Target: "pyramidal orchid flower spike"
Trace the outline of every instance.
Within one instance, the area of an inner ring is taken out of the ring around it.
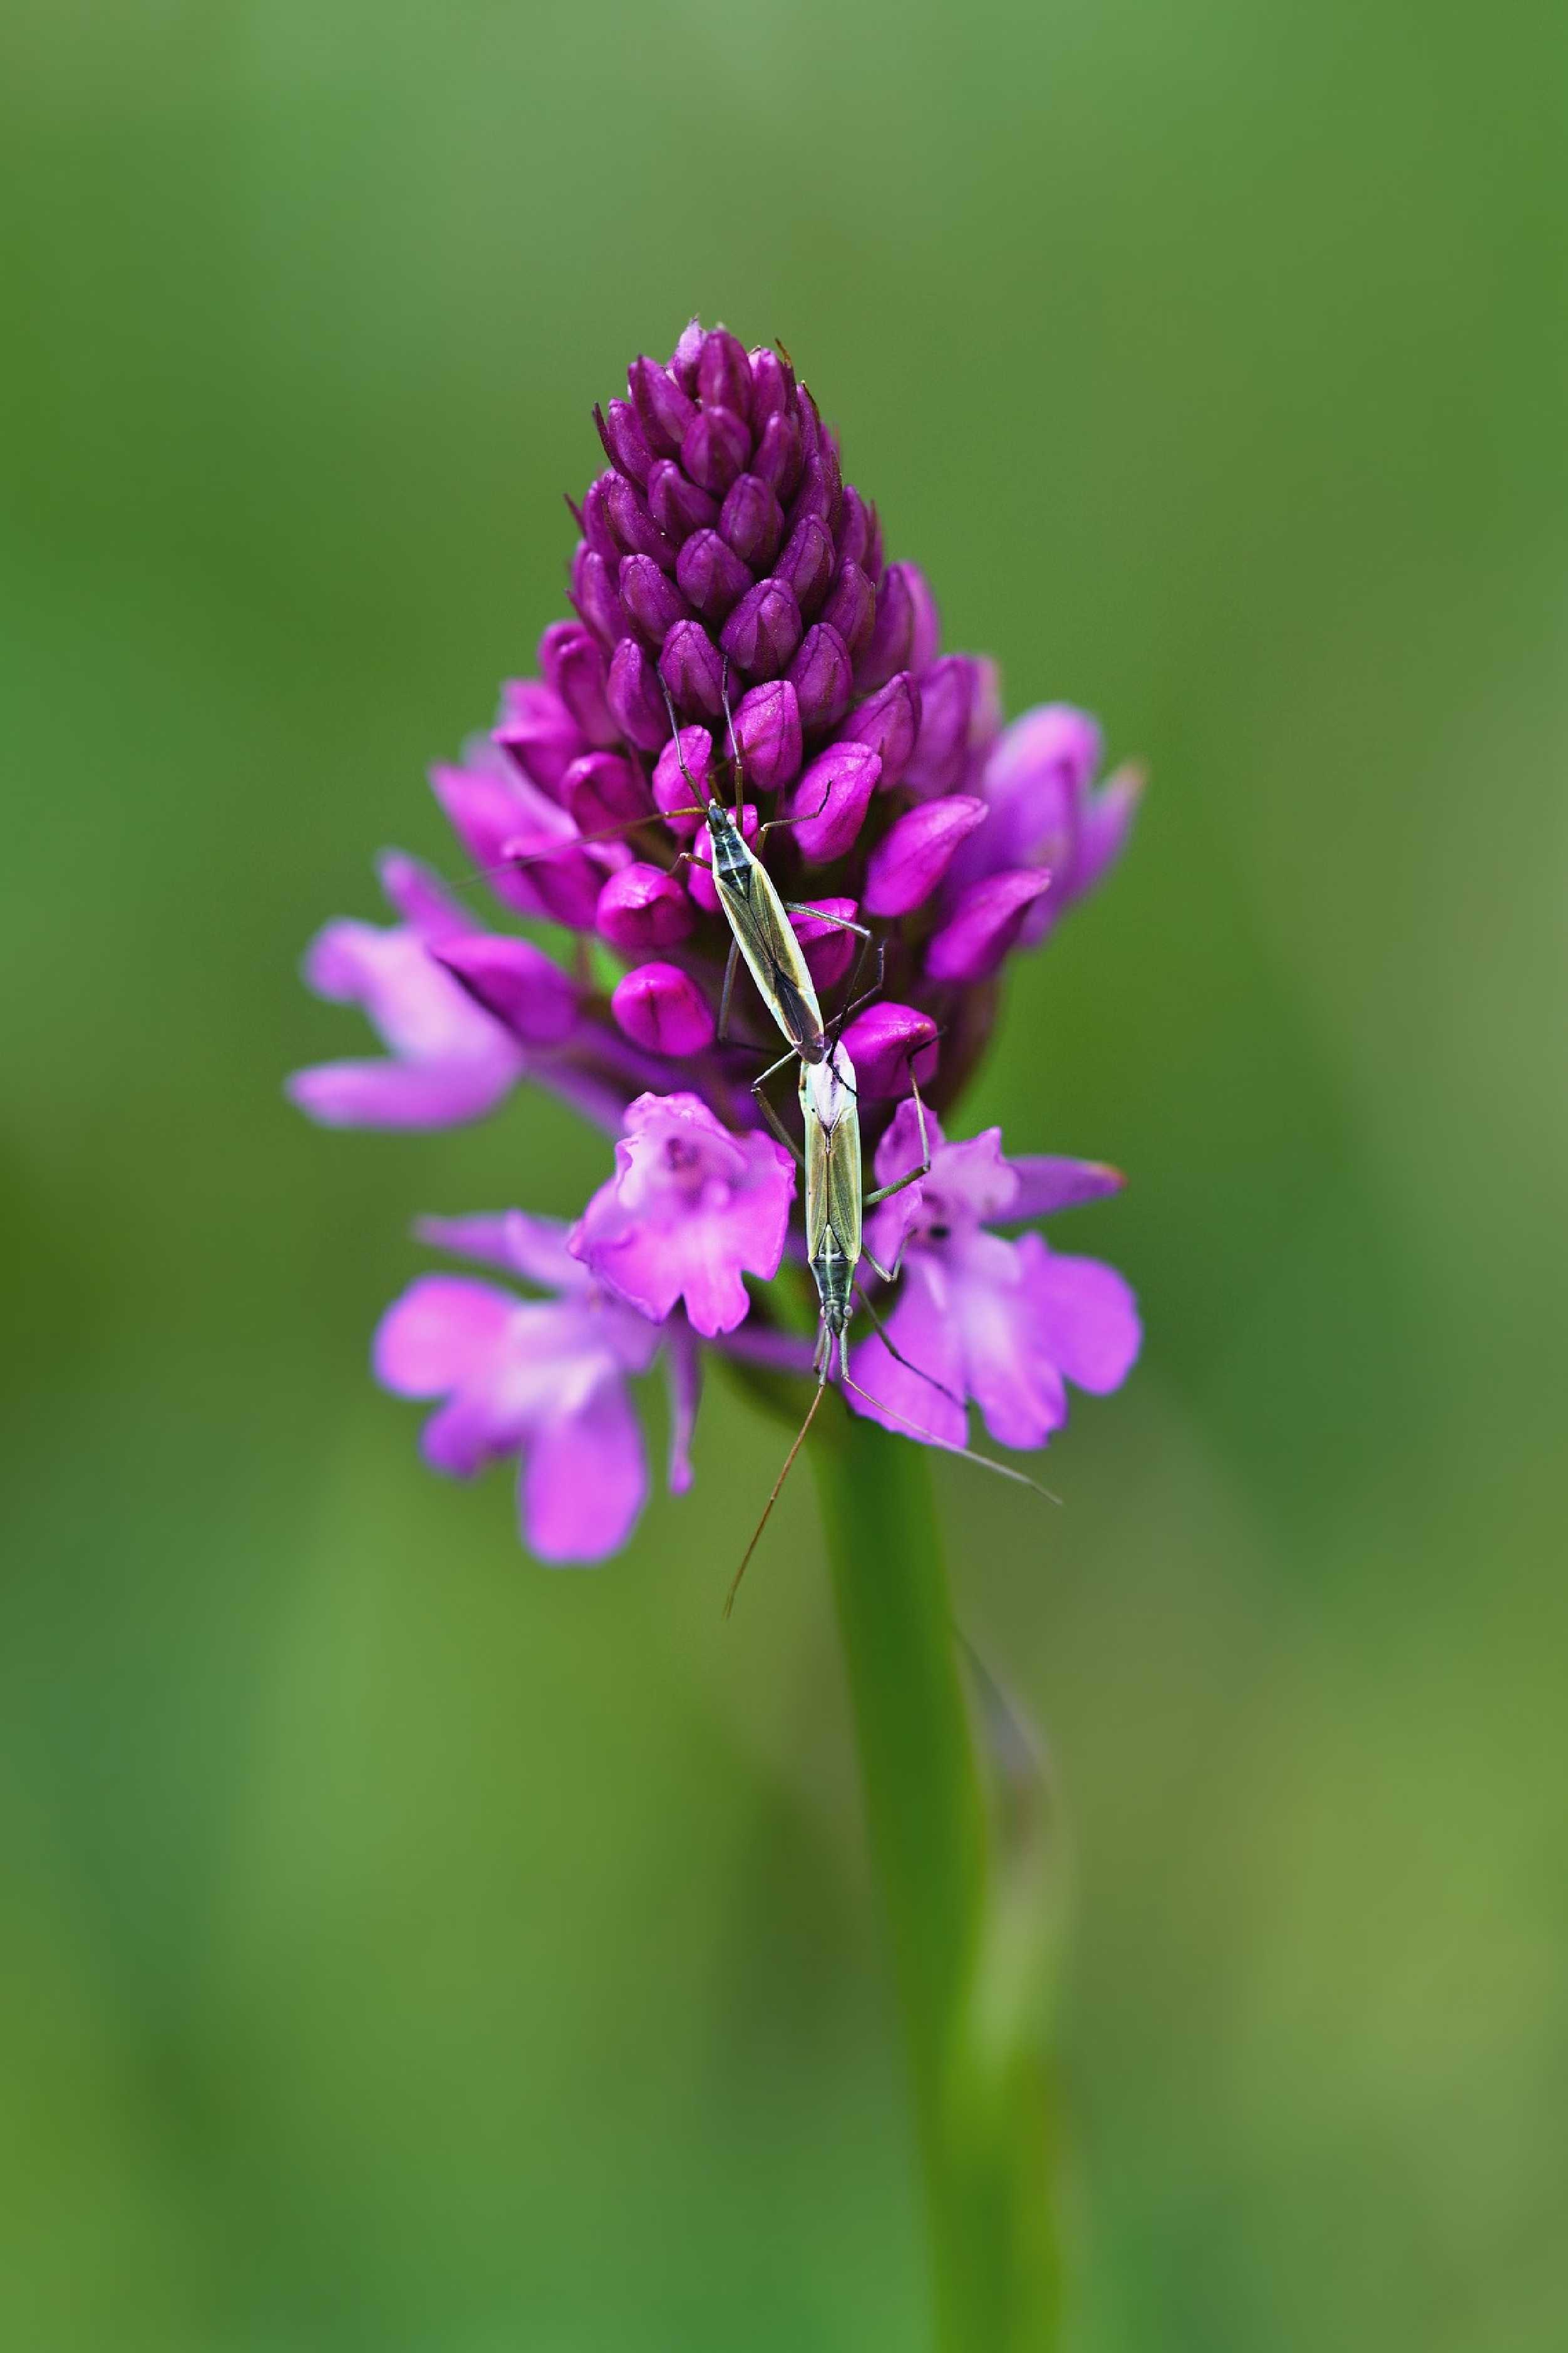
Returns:
[[[659,1371],[668,1388],[668,1488],[689,1491],[704,1371],[717,1359],[801,1428],[790,1461],[810,1430],[875,1852],[892,1936],[918,2119],[940,2353],[1039,2353],[1058,2341],[1043,2065],[1024,1987],[1040,1962],[1039,1867],[987,1819],[984,1777],[960,1680],[926,1467],[932,1450],[967,1449],[973,1404],[993,1445],[1037,1451],[1067,1420],[1068,1387],[1104,1394],[1126,1378],[1141,1343],[1133,1295],[1112,1269],[1047,1244],[1037,1221],[1115,1192],[1121,1177],[1097,1162],[1003,1150],[999,1131],[948,1139],[953,1108],[987,1046],[1011,960],[1037,949],[1121,858],[1141,783],[1130,767],[1102,780],[1100,729],[1068,704],[1045,703],[1004,726],[994,665],[942,648],[937,601],[916,565],[888,551],[875,504],[844,476],[837,439],[785,354],[690,322],[665,363],[644,356],[594,418],[605,462],[576,500],[564,614],[543,631],[531,673],[501,684],[495,721],[430,774],[473,903],[396,851],[378,867],[393,922],[332,921],[306,954],[308,987],[367,1016],[385,1052],[301,1070],[288,1083],[297,1105],[324,1125],[432,1130],[479,1118],[543,1087],[602,1130],[605,1175],[574,1222],[512,1209],[417,1220],[415,1237],[448,1262],[417,1274],[379,1323],[372,1362],[385,1389],[427,1406],[423,1453],[447,1476],[512,1463],[523,1543],[545,1563],[600,1562],[628,1541],[649,1488],[637,1385]],[[824,1240],[824,1209],[862,1164],[871,1173],[852,1345]],[[732,886],[745,844],[784,902],[775,997],[753,938],[735,979]],[[847,1413],[819,1411],[814,1281]],[[806,1076],[814,1235],[785,1135],[802,1142],[796,1080]]]
[[[666,364],[641,357],[595,420],[606,463],[573,507],[582,533],[569,562],[570,616],[544,630],[535,674],[503,684],[496,723],[431,778],[466,866],[486,877],[495,923],[401,854],[380,861],[395,923],[330,923],[309,951],[304,977],[320,996],[362,1007],[388,1055],[300,1071],[289,1090],[307,1114],[329,1125],[431,1129],[490,1114],[521,1084],[552,1090],[614,1137],[616,1165],[541,1276],[541,1247],[488,1259],[556,1295],[500,1311],[495,1286],[431,1276],[392,1312],[374,1358],[379,1379],[401,1394],[445,1394],[426,1446],[437,1468],[468,1472],[502,1452],[524,1458],[523,1536],[540,1558],[599,1558],[626,1541],[643,1492],[627,1388],[675,1324],[680,1350],[791,1356],[803,1208],[790,1160],[764,1128],[750,1082],[778,1044],[765,1008],[742,975],[721,1036],[721,991],[730,943],[699,808],[710,797],[747,803],[742,827],[787,901],[823,911],[797,918],[799,940],[857,1072],[863,1143],[882,1184],[916,1166],[911,1082],[938,1115],[952,1105],[985,1048],[1007,959],[1037,944],[1121,856],[1135,813],[1139,779],[1127,769],[1100,786],[1100,733],[1087,714],[1056,702],[1002,726],[994,666],[942,648],[935,596],[913,563],[888,559],[876,506],[844,477],[837,440],[785,355],[691,323]],[[986,1231],[1015,1179],[994,1137],[941,1145],[929,1176],[878,1212],[867,1240],[884,1266],[906,1245],[901,1282],[880,1303],[901,1366],[879,1338],[860,1342],[856,1377],[911,1443],[965,1443],[962,1395],[978,1401],[995,1442],[1038,1448],[1065,1419],[1064,1379],[1113,1388],[1137,1353],[1131,1299],[1110,1271]],[[552,1397],[584,1400],[553,1421],[529,1406],[531,1348]],[[592,1466],[578,1524],[552,1465]],[[1033,1216],[1067,1201],[1025,1187]],[[538,938],[503,928],[509,915],[533,919]],[[572,1329],[600,1335],[573,1356]]]

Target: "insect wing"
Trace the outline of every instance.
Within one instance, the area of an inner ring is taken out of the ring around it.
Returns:
[[[727,861],[715,861],[714,881],[724,912],[759,991],[786,1040],[796,1047],[824,1035],[824,1022],[815,986],[787,913],[767,871],[744,845],[736,831]],[[739,849],[745,869],[738,871],[733,851]]]

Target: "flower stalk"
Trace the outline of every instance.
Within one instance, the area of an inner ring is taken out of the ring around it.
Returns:
[[[870,1846],[893,1957],[923,2179],[938,2353],[1047,2353],[1057,2343],[1059,2300],[1047,2085],[1042,2052],[1044,1890],[990,1809],[960,1663],[927,1456],[864,1420],[830,1416],[814,1454],[856,1731]]]

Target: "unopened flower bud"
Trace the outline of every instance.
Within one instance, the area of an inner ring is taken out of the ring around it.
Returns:
[[[726,494],[719,522],[720,533],[754,574],[764,571],[780,544],[784,527],[783,510],[771,486],[753,474],[741,474]]]
[[[612,1014],[626,1037],[646,1050],[673,1059],[699,1054],[712,1043],[716,1032],[713,1014],[694,981],[676,965],[654,960],[629,971],[616,987],[610,1000]]]
[[[700,810],[713,795],[712,743],[709,731],[700,726],[686,726],[667,743],[659,754],[653,775],[653,797],[678,839],[689,839],[702,821],[700,816],[687,813]]]
[[[900,1099],[911,1093],[911,1082],[927,1087],[935,1078],[938,1061],[938,1026],[931,1017],[913,1008],[883,1000],[866,1008],[847,1024],[841,1041],[852,1062],[859,1092],[870,1098]]]
[[[648,647],[658,649],[677,622],[689,617],[690,608],[674,582],[647,555],[628,555],[622,560],[618,579],[620,601],[637,633]]]
[[[566,770],[561,796],[581,835],[597,836],[651,814],[647,786],[639,771],[630,760],[613,753],[596,752],[578,759]]]
[[[848,651],[835,628],[821,622],[808,630],[787,674],[796,689],[803,728],[818,732],[835,724],[847,710],[852,692],[852,668]]]
[[[978,881],[961,892],[946,923],[931,940],[925,954],[925,971],[932,980],[968,984],[989,976],[1001,964],[1016,939],[1029,906],[1049,886],[1049,873],[1038,869],[1013,870]]]
[[[634,407],[626,402],[612,398],[606,413],[596,406],[593,413],[602,443],[615,468],[640,488],[647,482],[653,458]]]
[[[882,763],[881,790],[894,789],[901,781],[916,740],[921,718],[921,692],[910,673],[902,672],[861,703],[850,715],[840,731],[840,739],[863,742],[878,752]]]
[[[654,522],[674,540],[683,543],[690,533],[716,524],[720,513],[719,501],[689,480],[675,460],[662,459],[651,468],[646,499]]]
[[[618,741],[618,732],[606,702],[606,662],[604,650],[589,629],[578,623],[559,623],[546,630],[541,643],[541,659],[547,679],[556,690],[583,737],[590,744],[603,748]]]
[[[697,710],[716,717],[722,707],[723,667],[721,656],[700,621],[689,619],[676,623],[666,638],[658,660],[659,672],[677,707],[689,711]]]
[[[698,366],[705,336],[699,317],[693,316],[683,329],[668,363],[669,373],[689,394],[694,395],[697,389]]]
[[[572,567],[571,599],[583,622],[591,628],[607,653],[627,630],[627,618],[621,606],[616,583],[616,568],[599,556],[585,540],[580,542]]]
[[[742,417],[723,406],[706,406],[696,416],[682,439],[680,457],[684,471],[701,488],[721,498],[746,466],[751,453],[751,437]]]
[[[835,558],[834,542],[825,524],[815,517],[809,517],[792,532],[774,566],[773,576],[790,588],[803,615],[814,614],[826,592],[834,569]]]
[[[581,512],[581,520],[584,537],[592,549],[614,569],[618,564],[622,550],[611,526],[607,500],[609,486],[620,479],[612,470],[597,477],[585,492]]]
[[[789,501],[799,480],[803,459],[800,429],[793,415],[776,414],[770,416],[760,435],[751,463],[751,470],[770,484],[782,502]]]
[[[938,885],[962,841],[987,818],[987,805],[976,797],[958,795],[917,805],[897,819],[869,857],[864,902],[868,912],[881,917],[901,916],[923,903]]]
[[[712,622],[721,621],[752,586],[752,574],[718,531],[703,529],[694,533],[682,546],[675,573],[682,593],[698,613]]]
[[[625,738],[642,751],[658,751],[668,733],[667,712],[652,662],[647,651],[634,639],[627,638],[620,642],[611,660],[607,686],[608,703]]]
[[[752,394],[752,372],[746,351],[734,335],[721,327],[706,334],[698,364],[698,392],[706,407],[719,406],[733,412],[743,423],[749,417]]]
[[[663,571],[673,572],[678,550],[674,540],[656,523],[635,487],[621,474],[600,477],[604,484],[604,508],[617,550],[626,554],[640,554],[651,556]]]
[[[857,565],[873,582],[875,575],[869,560],[876,543],[875,512],[854,486],[847,485],[844,490],[837,541],[841,561]]]
[[[695,414],[695,405],[670,373],[646,355],[636,360],[628,373],[628,385],[648,446],[661,457],[674,457]]]
[[[832,744],[802,775],[791,798],[790,812],[794,839],[807,864],[826,864],[845,854],[855,841],[880,773],[880,759],[871,749],[858,743]]]
[[[752,350],[749,356],[752,382],[750,415],[754,432],[761,434],[769,418],[786,410],[795,384],[794,375],[777,352],[768,345]]]
[[[907,668],[920,672],[933,657],[937,640],[933,635],[935,606],[917,566],[899,563],[887,567],[879,585],[873,627],[857,664],[857,683],[864,692],[882,685],[894,672]]]
[[[759,790],[773,791],[789,783],[799,772],[803,753],[802,722],[795,689],[787,680],[777,680],[751,690],[735,707],[733,714],[735,738],[746,779]]]
[[[858,902],[851,897],[816,897],[810,902],[820,913],[793,915],[791,921],[813,979],[819,991],[829,989],[842,980],[865,944],[858,934],[846,927],[858,914]],[[830,923],[827,917],[840,919]]]
[[[597,902],[595,923],[600,935],[620,953],[640,955],[675,945],[690,934],[695,920],[689,897],[674,876],[653,865],[635,860],[607,878]]]
[[[842,563],[837,571],[820,617],[835,628],[853,659],[866,645],[875,623],[877,593],[856,563]]]
[[[802,618],[793,593],[779,581],[770,578],[758,583],[738,603],[721,632],[720,645],[740,670],[752,676],[775,676],[785,668],[801,640]]]
[[[918,739],[903,782],[918,793],[948,794],[963,786],[968,776],[972,751],[985,730],[991,690],[988,665],[970,656],[956,655],[940,659],[924,671],[921,682],[921,712]]]

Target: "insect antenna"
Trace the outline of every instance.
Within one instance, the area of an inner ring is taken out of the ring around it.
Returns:
[[[840,1386],[853,1392],[910,1433],[937,1449],[973,1462],[1009,1481],[1026,1486],[1050,1503],[1060,1505],[1062,1499],[1026,1474],[967,1447],[946,1441],[900,1414],[857,1384],[841,1369],[839,1378]]]
[[[817,1388],[778,1476],[734,1576],[723,1606],[722,1615],[727,1620],[731,1613],[737,1591],[775,1504],[823,1399],[826,1382],[820,1379]]]

